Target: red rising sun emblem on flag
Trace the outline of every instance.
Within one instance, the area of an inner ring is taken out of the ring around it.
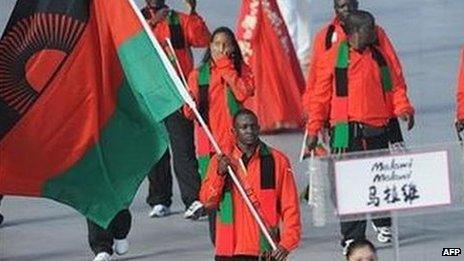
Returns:
[[[44,49],[34,54],[30,57],[26,63],[25,72],[26,70],[26,80],[34,90],[38,93],[42,91],[47,84],[48,80],[52,79],[53,72],[57,71],[60,65],[66,57],[66,53],[60,50],[52,49]]]
[[[85,24],[69,16],[61,14],[55,14],[37,13],[29,17],[22,19],[10,28],[0,41],[0,100],[2,100],[10,107],[22,115],[28,110],[53,79],[55,75],[63,64],[75,45],[84,29]]]

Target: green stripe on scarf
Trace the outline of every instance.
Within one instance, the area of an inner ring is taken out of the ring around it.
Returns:
[[[185,41],[181,24],[179,14],[173,10],[172,10],[168,13],[167,17],[170,33],[170,39],[174,49],[178,49],[177,50],[185,48]]]
[[[346,122],[343,122],[335,124],[334,129],[334,137],[332,141],[332,148],[337,149],[343,149],[348,147],[349,135],[349,124]]]
[[[393,86],[393,85],[389,68],[387,67],[389,66],[383,66],[380,68],[381,72],[381,76],[383,89],[385,92],[389,92],[392,90]]]
[[[271,155],[271,153],[268,146],[265,143],[261,142],[260,143],[260,156],[267,156]]]
[[[171,12],[170,10],[167,17],[168,21],[168,24],[171,25],[180,25],[180,20],[178,15],[175,11],[171,10]]]
[[[346,41],[342,41],[344,42],[341,42],[339,47],[338,52],[336,64],[336,68],[341,68],[345,69],[348,68],[349,62],[349,47],[347,42]]]
[[[199,71],[198,85],[201,86],[209,86],[210,82],[210,62],[205,62],[207,63],[204,63],[200,66]]]
[[[206,175],[210,161],[211,157],[210,155],[207,155],[203,156],[199,156],[197,162],[198,160],[199,171],[201,179],[203,181],[206,176]]]
[[[221,202],[220,203],[219,211],[221,223],[226,224],[232,224],[233,222],[233,205],[232,194],[230,190],[226,190],[228,191],[225,191]]]
[[[260,232],[260,253],[264,253],[272,250],[272,248],[268,241],[262,232]]]
[[[227,101],[229,110],[231,117],[234,117],[236,113],[240,110],[241,106],[233,93],[230,88],[228,88],[227,93]]]

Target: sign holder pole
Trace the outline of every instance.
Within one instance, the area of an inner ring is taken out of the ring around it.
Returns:
[[[399,239],[399,232],[398,227],[399,229],[398,220],[398,216],[397,211],[392,211],[391,214],[392,228],[393,238],[393,246],[395,253],[395,260],[398,261],[400,260],[400,256]]]

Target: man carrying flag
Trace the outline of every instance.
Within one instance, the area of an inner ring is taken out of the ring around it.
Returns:
[[[192,70],[194,65],[191,47],[201,48],[207,47],[210,39],[210,33],[204,21],[196,11],[196,0],[185,1],[190,9],[189,14],[184,14],[171,9],[165,4],[165,0],[147,0],[147,5],[142,11],[157,39],[161,44],[175,66],[179,61],[181,72],[177,72],[187,77]],[[168,130],[173,159],[174,171],[176,175],[185,209],[184,218],[191,219],[197,219],[203,212],[202,204],[197,200],[200,187],[200,177],[198,173],[198,164],[196,160],[194,140],[194,129],[193,122],[186,119],[182,112],[178,111],[166,118],[165,123]],[[152,208],[149,217],[161,217],[169,214],[172,194],[172,181],[170,157],[169,150],[151,170],[149,176],[149,194],[146,201]],[[172,45],[165,40],[169,38]],[[171,45],[174,49],[175,53],[172,53]]]
[[[332,48],[319,57],[315,66],[317,77],[310,93],[308,108],[310,117],[307,125],[308,139],[308,149],[313,150],[318,144],[318,134],[326,124],[326,122],[330,122],[332,151],[339,154],[358,151],[387,149],[390,139],[387,127],[392,111],[394,111],[395,115],[408,120],[408,129],[413,128],[413,120],[414,110],[409,101],[405,88],[402,88],[402,82],[392,70],[392,63],[375,43],[376,39],[376,29],[374,17],[370,13],[363,11],[352,11],[346,17],[344,24],[348,39],[342,41],[336,48]],[[366,220],[361,220],[341,223],[342,243],[345,251],[352,241],[365,238]],[[377,239],[381,242],[386,243],[391,241],[391,218],[373,219],[374,227],[378,234]],[[393,110],[384,97],[392,97]]]
[[[235,137],[235,147],[230,155],[217,155],[213,157],[206,176],[201,187],[200,199],[208,209],[217,209],[215,241],[215,260],[260,260],[260,256],[271,256],[277,260],[281,261],[285,260],[290,251],[294,250],[300,241],[301,225],[298,196],[290,162],[284,154],[270,147],[259,139],[259,128],[257,116],[251,110],[241,109],[235,115],[233,119],[233,133]],[[277,249],[273,251],[260,231],[257,223],[239,193],[237,187],[233,185],[227,173],[227,166],[232,167],[252,202],[256,207],[278,245]]]
[[[83,0],[18,0],[0,42],[0,194],[42,197],[46,197],[71,206],[102,228],[107,228],[115,216],[129,206],[150,167],[158,161],[167,149],[167,133],[161,121],[183,105],[177,89],[182,84],[160,46],[147,33],[143,26],[143,17],[136,10],[132,1]]]

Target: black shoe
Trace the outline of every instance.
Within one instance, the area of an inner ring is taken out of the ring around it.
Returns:
[[[4,217],[1,213],[0,216],[0,225],[3,223]]]

